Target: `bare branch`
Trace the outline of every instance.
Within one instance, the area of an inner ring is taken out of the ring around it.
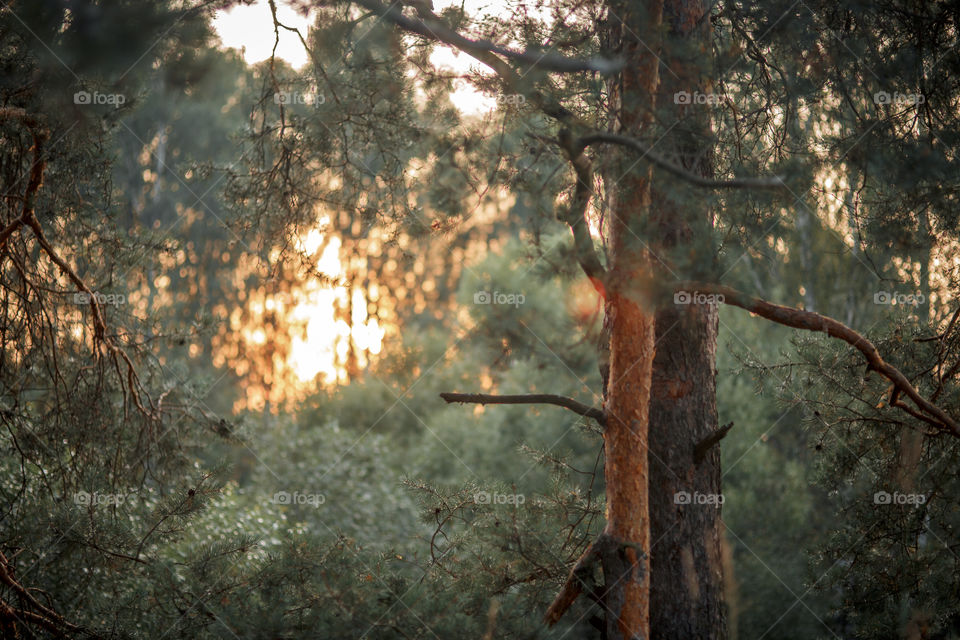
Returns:
[[[568,129],[564,128],[560,131],[559,143],[575,171],[577,179],[574,196],[570,206],[560,212],[573,234],[575,251],[579,263],[582,269],[601,296],[605,296],[606,278],[607,274],[599,261],[587,223],[586,214],[592,193],[593,174],[590,160],[583,152],[583,148],[575,144]]]
[[[679,166],[660,155],[636,139],[618,134],[606,132],[596,132],[581,137],[578,142],[585,147],[599,143],[617,144],[635,150],[641,154],[641,159],[645,159],[660,168],[694,185],[706,188],[722,189],[743,188],[770,189],[787,189],[783,177],[777,176],[766,178],[737,178],[730,180],[719,180],[706,177],[693,173]]]
[[[861,352],[867,361],[870,369],[879,373],[888,379],[899,392],[892,397],[892,404],[912,415],[949,432],[956,437],[960,437],[960,425],[943,410],[922,396],[901,371],[884,361],[876,347],[870,340],[835,319],[814,312],[778,305],[748,295],[726,286],[710,283],[680,283],[676,288],[677,291],[694,291],[722,295],[724,303],[739,307],[766,319],[790,327],[825,333],[846,342]],[[919,410],[919,414],[898,400],[900,393],[910,398]]]
[[[730,422],[709,435],[696,444],[694,450],[694,462],[699,465],[704,459],[707,453],[712,447],[720,442],[734,425],[734,423]]]
[[[466,52],[485,52],[502,56],[533,68],[558,72],[580,72],[587,71],[610,75],[620,70],[624,64],[624,59],[608,59],[597,57],[586,59],[569,58],[550,53],[534,51],[516,51],[496,44],[488,40],[473,40],[465,37],[444,25],[440,18],[418,3],[417,7],[421,19],[404,16],[397,3],[388,6],[374,0],[353,0],[356,4],[376,13],[403,28],[433,40],[438,40],[453,47]]]
[[[562,396],[551,394],[492,395],[488,394],[469,394],[444,392],[439,396],[448,403],[473,403],[485,405],[490,404],[550,404],[566,408],[580,415],[594,419],[602,425],[606,425],[606,414],[601,410],[581,403],[573,399]]]

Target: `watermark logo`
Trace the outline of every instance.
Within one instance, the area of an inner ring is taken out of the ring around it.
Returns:
[[[906,494],[897,492],[891,493],[884,491],[874,493],[874,504],[881,505],[921,505],[926,503],[927,496],[923,494]]]
[[[91,493],[86,491],[79,491],[74,494],[74,503],[81,506],[117,505],[121,505],[126,501],[126,496],[119,494],[103,494],[96,492]]]
[[[696,291],[691,292],[685,291],[677,291],[674,295],[674,304],[681,305],[700,304],[719,305],[724,303],[725,299],[722,294],[708,294]]]
[[[110,105],[118,107],[122,105],[126,102],[126,97],[122,94],[101,93],[97,91],[92,92],[84,91],[79,91],[74,93],[73,100],[76,105]]]
[[[285,491],[277,491],[271,499],[272,503],[280,505],[301,505],[306,504],[316,507],[325,503],[325,495],[317,493],[303,493],[296,491],[292,493]]]
[[[875,104],[880,105],[916,105],[925,103],[925,96],[922,94],[905,94],[897,92],[892,93],[884,91],[880,91],[873,95]]]
[[[74,304],[81,305],[88,305],[93,301],[100,305],[106,305],[119,306],[126,303],[126,297],[122,294],[105,294],[98,292],[87,293],[85,292],[79,292],[74,294],[73,299]]]
[[[273,96],[275,104],[282,105],[307,104],[308,105],[321,105],[325,103],[325,95],[311,92],[285,91],[277,91]]]
[[[725,499],[724,494],[707,494],[696,492],[692,493],[685,491],[680,491],[674,494],[674,503],[678,505],[711,505],[718,506],[723,504]]]
[[[526,103],[526,97],[522,94],[497,94],[496,101],[499,105],[514,106],[520,106]]]
[[[674,105],[718,105],[726,101],[726,95],[722,94],[680,91],[673,94]]]
[[[476,305],[489,305],[493,304],[500,305],[511,305],[518,307],[526,302],[524,294],[518,293],[504,293],[496,291],[492,292],[486,291],[479,291],[474,293],[473,300]]]
[[[492,493],[483,491],[474,494],[474,503],[479,504],[510,505],[521,505],[525,503],[525,496],[522,494],[503,494],[495,492]]]
[[[896,292],[879,291],[874,293],[874,304],[881,305],[898,305],[902,306],[907,305],[918,306],[926,303],[925,295],[918,293],[904,294]]]

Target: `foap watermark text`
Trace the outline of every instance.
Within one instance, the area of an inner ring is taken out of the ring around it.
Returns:
[[[680,491],[675,493],[674,498],[674,503],[678,505],[709,505],[718,506],[723,504],[725,499],[723,494],[716,494],[695,492],[691,493],[686,491]]]
[[[525,496],[522,494],[501,494],[503,493],[481,491],[473,495],[475,504],[490,504],[499,505],[503,504],[520,505],[525,503]]]
[[[511,305],[517,307],[525,303],[525,296],[521,293],[507,293],[496,291],[479,291],[474,293],[473,299],[474,304],[483,305]]]
[[[719,294],[705,293],[697,291],[678,291],[674,293],[674,304],[681,305],[688,305],[695,304],[702,305],[706,304],[713,305],[719,305],[724,303],[725,299],[723,294]]]
[[[272,496],[271,503],[282,505],[308,505],[316,507],[325,503],[326,501],[325,495],[320,493],[304,493],[297,491],[292,492],[284,491],[278,491]]]

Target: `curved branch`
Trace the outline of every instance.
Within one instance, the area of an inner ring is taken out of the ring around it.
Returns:
[[[511,90],[523,95],[547,116],[554,118],[563,125],[574,126],[582,132],[594,129],[561,104],[555,97],[527,88],[523,79],[503,58],[516,60],[555,71],[594,71],[602,73],[612,73],[620,70],[624,64],[622,60],[613,61],[598,59],[584,61],[537,53],[514,51],[484,40],[471,40],[445,25],[440,17],[428,10],[423,2],[410,2],[411,6],[415,5],[421,20],[406,16],[395,4],[388,7],[377,0],[352,0],[358,5],[372,11],[405,30],[448,45],[465,53],[491,68]],[[642,153],[641,159],[646,159],[662,169],[694,185],[706,188],[740,188],[787,189],[783,177],[761,178],[738,178],[731,180],[716,180],[692,173],[661,156],[636,139],[618,134],[606,132],[591,132],[575,141],[581,150],[587,146],[599,143],[618,144]],[[581,156],[577,151],[572,158]]]
[[[605,284],[607,273],[599,261],[587,223],[586,214],[592,193],[593,174],[590,160],[583,152],[583,148],[575,143],[568,129],[560,130],[559,143],[575,171],[577,180],[573,200],[568,208],[562,208],[559,213],[571,230],[574,238],[575,253],[582,269],[601,296],[605,296]]]
[[[428,20],[418,20],[405,16],[393,4],[389,7],[375,0],[352,0],[357,4],[376,13],[409,32],[415,33],[431,40],[441,42],[459,50],[484,64],[494,71],[511,90],[523,95],[533,104],[545,114],[567,124],[577,124],[581,127],[585,126],[576,116],[551,96],[544,96],[538,91],[527,89],[522,76],[499,56],[510,57],[518,54],[489,43],[471,40],[444,25],[442,19],[424,7],[418,6],[418,12]]]
[[[812,331],[822,332],[846,342],[861,352],[866,360],[870,369],[880,373],[892,383],[897,391],[891,398],[891,404],[914,416],[948,431],[955,437],[960,437],[960,425],[941,408],[924,398],[901,371],[884,361],[875,345],[864,336],[835,319],[817,313],[775,304],[748,295],[726,286],[709,283],[691,282],[678,285],[676,291],[696,291],[723,296],[723,303],[739,307],[766,319],[787,326]],[[909,398],[916,406],[920,415],[898,400],[901,393]]]
[[[423,2],[413,1],[409,5],[415,6],[421,19],[405,16],[395,4],[388,7],[377,0],[352,0],[358,5],[372,11],[405,30],[448,45],[471,56],[494,71],[511,90],[523,95],[544,114],[567,126],[575,126],[578,131],[590,131],[594,128],[579,118],[564,106],[553,96],[529,89],[524,82],[524,77],[505,62],[504,57],[555,71],[593,71],[607,74],[619,71],[623,66],[623,60],[612,61],[598,58],[584,61],[531,52],[517,52],[484,40],[471,40],[445,25],[440,17],[428,10]],[[618,134],[606,132],[592,132],[576,140],[576,146],[584,147],[599,143],[620,144],[641,153],[641,159],[645,159],[664,170],[696,186],[721,189],[735,188],[787,189],[783,177],[761,178],[738,178],[731,180],[716,180],[692,173],[661,156],[636,139]],[[571,157],[581,156],[578,151]]]
[[[496,44],[488,40],[473,40],[466,37],[444,25],[440,18],[427,9],[424,2],[410,2],[410,7],[415,5],[421,19],[404,16],[398,5],[402,7],[403,3],[394,3],[388,6],[374,0],[354,0],[355,3],[386,18],[400,27],[433,40],[438,40],[453,47],[466,52],[484,52],[501,56],[543,70],[559,72],[578,72],[589,71],[612,75],[624,66],[624,59],[612,60],[598,57],[586,59],[568,58],[554,54],[535,51],[516,51]]]
[[[691,172],[661,156],[639,141],[633,138],[614,133],[604,132],[596,132],[581,137],[578,142],[584,146],[588,146],[600,143],[617,144],[634,150],[641,154],[641,159],[646,159],[656,166],[694,185],[706,188],[724,189],[737,188],[777,189],[787,189],[783,178],[779,176],[768,178],[737,178],[730,180],[721,180],[705,177]]]
[[[440,394],[441,398],[448,403],[502,404],[550,404],[566,408],[580,415],[594,419],[602,425],[606,425],[606,414],[601,410],[581,403],[568,397],[551,394],[492,395],[488,394],[470,394],[445,392]]]

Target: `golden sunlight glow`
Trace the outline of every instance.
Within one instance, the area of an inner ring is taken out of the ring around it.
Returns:
[[[270,59],[275,39],[270,11],[267,0],[258,0],[250,5],[238,5],[226,11],[218,11],[213,22],[216,31],[225,47],[243,50],[244,59],[251,64]],[[476,115],[489,112],[496,107],[496,99],[478,92],[464,80],[456,80],[450,98],[453,105],[465,115]],[[467,74],[472,66],[483,68],[480,64],[465,54],[457,54],[448,47],[438,45],[430,57],[431,62],[440,69],[454,74]],[[487,2],[473,0],[463,3],[459,0],[439,0],[434,3],[435,11],[439,13],[448,6],[463,6],[468,13],[478,19],[487,16],[509,13],[507,3],[502,0]],[[308,56],[297,36],[285,30],[281,30],[276,54],[299,70],[308,62]],[[286,25],[297,28],[305,37],[312,21],[281,0],[277,2],[278,19]]]
[[[344,381],[347,376],[342,363],[347,359],[351,340],[359,354],[369,353],[374,355],[380,352],[385,331],[380,326],[376,318],[368,318],[367,297],[376,293],[354,289],[352,295],[343,284],[331,287],[313,279],[301,287],[297,301],[287,312],[287,319],[291,325],[303,327],[301,334],[293,337],[289,365],[302,383],[312,381],[319,376],[321,383],[328,384]],[[327,242],[317,263],[319,272],[334,279],[343,272],[339,257],[341,241],[334,236]],[[323,233],[316,228],[299,239],[298,248],[308,255],[314,255],[323,245]],[[352,296],[352,315],[350,323],[336,316],[336,308],[346,306],[348,294]],[[280,306],[280,301],[267,299],[268,309],[273,304]],[[363,366],[368,363],[362,354],[358,365]]]
[[[368,359],[380,353],[386,332],[396,330],[390,315],[398,300],[410,305],[415,312],[423,312],[427,297],[437,284],[430,279],[422,279],[424,264],[418,263],[406,279],[386,293],[367,273],[364,266],[341,260],[341,239],[326,232],[331,220],[324,215],[312,229],[302,232],[294,241],[294,248],[308,258],[323,277],[302,279],[292,274],[278,276],[245,292],[242,308],[213,310],[229,319],[213,355],[214,366],[229,366],[246,381],[245,396],[235,408],[278,410],[279,406],[316,387],[346,382],[369,364]],[[257,0],[216,14],[213,24],[225,47],[241,49],[246,62],[252,64],[271,58],[275,38],[268,0]],[[481,94],[463,80],[455,80],[449,100],[463,115],[483,115],[497,108],[497,97]],[[431,62],[440,70],[456,75],[466,75],[472,70],[489,71],[466,54],[455,54],[449,47],[437,46],[431,55]],[[300,70],[308,63],[308,56],[297,36],[281,29],[277,55]],[[476,19],[510,12],[508,0],[466,0],[462,7]],[[298,13],[287,0],[277,0],[278,19],[307,37],[312,18]],[[242,291],[258,268],[241,260],[236,285]],[[376,256],[385,238],[373,235],[363,241],[362,252]],[[436,13],[450,6],[461,6],[461,0],[434,0]],[[398,270],[397,260],[391,258],[382,265],[387,274]],[[509,207],[514,200],[505,193],[497,207]],[[474,256],[463,254],[453,260],[457,265]],[[329,188],[336,188],[336,176],[330,176]],[[418,167],[410,167],[411,178]]]
[[[303,335],[294,337],[290,359],[290,364],[300,381],[310,381],[319,375],[324,382],[333,382],[341,378],[342,372],[337,366],[336,347],[339,341],[337,322],[334,318],[334,303],[338,292],[329,289],[314,292],[309,303],[298,305],[291,315],[294,320],[307,323]]]
[[[310,281],[303,292],[305,300],[297,304],[290,312],[289,317],[292,324],[304,324],[303,335],[293,337],[290,364],[300,381],[309,381],[320,375],[324,383],[337,382],[342,376],[342,371],[337,365],[336,347],[343,337],[335,317],[336,301],[347,293],[343,287],[325,288],[319,282]],[[339,239],[333,237],[322,253],[317,269],[327,275],[335,277],[340,273],[341,267],[338,255],[340,244]],[[322,233],[314,228],[301,240],[305,253],[312,254],[318,250],[322,241]]]
[[[234,283],[243,303],[229,308],[223,305],[213,308],[213,316],[226,318],[213,342],[213,366],[230,368],[244,381],[242,394],[233,405],[235,410],[281,410],[292,402],[297,402],[322,387],[343,383],[358,375],[381,350],[385,333],[393,327],[385,317],[391,307],[379,299],[380,287],[368,280],[348,282],[349,263],[340,261],[341,240],[325,230],[330,220],[322,218],[316,227],[300,235],[293,243],[310,268],[305,275],[294,260],[286,263],[277,256],[275,266],[282,271],[275,275],[265,274],[257,256],[241,256]]]
[[[270,58],[275,40],[269,4],[266,0],[259,0],[249,5],[237,5],[226,11],[218,11],[213,21],[213,25],[225,47],[241,49],[247,62],[253,64]],[[281,29],[277,51],[278,55],[296,68],[300,68],[307,63],[308,57],[296,35]],[[277,3],[278,19],[284,24],[299,29],[305,36],[310,20],[282,1]]]
[[[449,94],[450,101],[460,112],[466,115],[475,115],[491,111],[496,107],[496,99],[479,92],[466,82],[458,79],[453,82],[454,91]],[[479,66],[473,59],[464,54],[459,54],[446,47],[438,47],[430,54],[430,62],[439,69],[450,73],[465,74],[470,71],[472,64]]]

